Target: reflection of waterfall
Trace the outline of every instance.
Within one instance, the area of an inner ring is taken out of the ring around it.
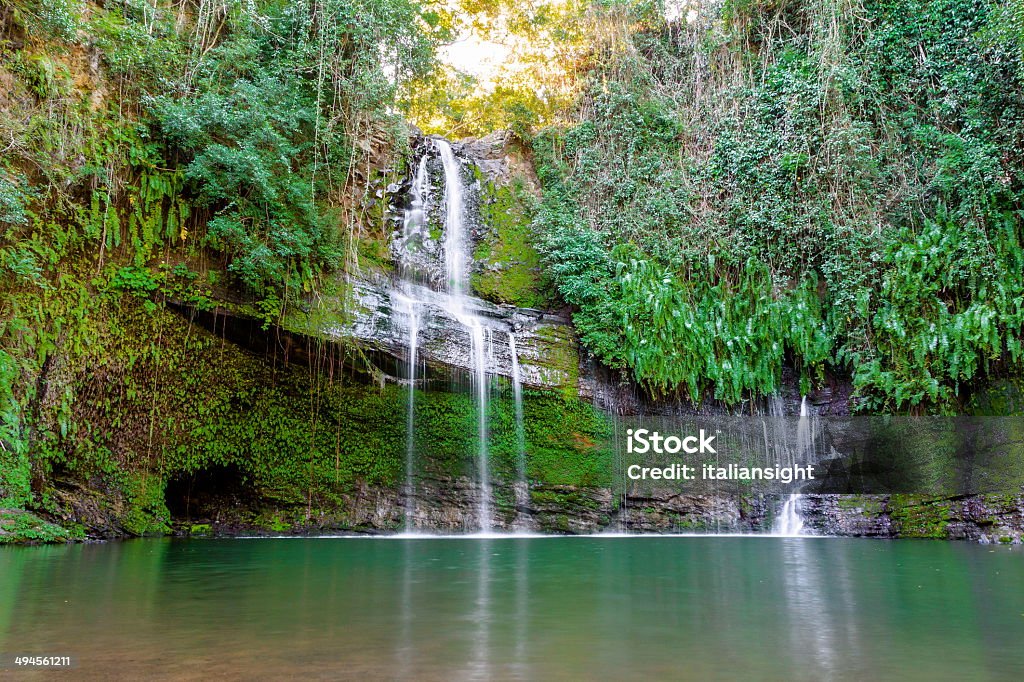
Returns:
[[[823,575],[820,558],[817,553],[811,554],[808,547],[816,541],[781,541],[784,567],[783,573],[785,604],[791,620],[788,629],[793,640],[791,646],[793,651],[804,655],[799,660],[800,670],[808,675],[808,679],[827,680],[843,678],[854,671],[841,672],[836,668],[839,661],[836,612],[839,606],[826,597],[832,577]],[[856,629],[855,618],[840,620],[855,642]]]
[[[492,610],[490,589],[491,577],[491,554],[494,548],[490,539],[482,539],[477,542],[479,553],[479,563],[476,574],[477,584],[476,607],[472,616],[475,626],[473,637],[473,652],[470,664],[471,679],[489,680],[493,678],[492,671],[491,650],[495,646],[491,641],[491,630]]]
[[[414,543],[406,541],[403,545],[402,558],[403,563],[400,598],[400,627],[398,632],[399,636],[396,648],[397,665],[401,679],[411,679],[413,674],[412,668],[416,651],[413,639],[413,629],[415,613],[413,602],[413,582],[412,573],[414,565],[413,555],[414,551]]]
[[[515,623],[514,665],[513,669],[518,679],[530,680],[534,677],[530,672],[529,659],[527,655],[529,647],[528,637],[529,633],[529,550],[530,544],[528,540],[520,540],[516,542]]]

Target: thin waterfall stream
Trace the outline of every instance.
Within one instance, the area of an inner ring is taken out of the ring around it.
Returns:
[[[804,523],[800,513],[801,493],[789,494],[783,504],[779,514],[773,523],[772,534],[777,536],[792,537],[804,534]],[[813,457],[813,452],[809,452],[814,445],[813,431],[807,403],[807,397],[803,395],[801,402],[796,437],[796,447],[794,452],[790,453],[790,464],[795,463],[795,458],[811,454]]]
[[[522,510],[526,505],[527,501],[526,462],[526,444],[522,386],[522,381],[514,332],[510,331],[508,335],[512,375],[512,381],[515,410],[516,444],[517,444],[516,463],[517,484],[515,489],[517,510]]]
[[[415,489],[414,475],[415,457],[415,394],[416,380],[417,346],[420,321],[418,303],[413,299],[407,296],[396,296],[399,303],[398,310],[408,316],[409,324],[407,366],[407,379],[408,383],[407,404],[405,483],[404,499],[405,503],[405,531],[411,531],[413,524]]]

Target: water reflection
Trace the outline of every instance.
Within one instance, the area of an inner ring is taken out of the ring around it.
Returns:
[[[529,567],[528,540],[518,540],[515,544],[515,596],[516,604],[514,620],[515,631],[514,664],[512,671],[516,679],[530,679],[530,668],[527,656],[528,652],[529,604]]]
[[[466,679],[719,678],[724,676],[761,679],[1008,678],[1024,666],[1024,552],[1020,549],[921,542],[886,542],[793,538],[509,538],[493,539],[137,542],[96,546],[0,550],[0,651],[64,651],[80,658],[79,678],[287,677],[306,676],[433,680]]]
[[[476,596],[475,611],[472,618],[475,630],[471,631],[473,655],[470,661],[469,679],[484,680],[491,678],[490,647],[492,608],[490,595],[491,581],[491,557],[493,540],[483,538],[475,543],[478,555],[478,565],[476,573]]]
[[[825,602],[827,592],[816,564],[808,554],[808,543],[795,539],[784,539],[781,543],[784,569],[783,580],[786,607],[789,613],[791,639],[790,648],[794,651],[803,652],[804,659],[801,669],[816,679],[825,680],[836,679],[838,658],[834,640],[836,636],[834,618],[843,614],[837,614],[835,606]],[[847,626],[852,630],[856,624],[847,621]]]

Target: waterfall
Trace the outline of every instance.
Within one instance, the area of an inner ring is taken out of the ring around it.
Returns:
[[[465,252],[465,239],[463,186],[461,176],[461,165],[455,157],[450,145],[445,140],[435,140],[443,164],[445,179],[444,192],[445,224],[444,247],[449,292],[452,296],[453,303],[461,306],[464,293],[467,270],[467,264]]]
[[[413,528],[415,494],[414,471],[415,441],[415,397],[417,349],[420,326],[420,304],[406,282],[405,289],[392,291],[394,310],[407,319],[408,336],[407,347],[407,368],[406,379],[408,383],[407,403],[404,505],[404,527],[406,532],[411,532]],[[407,241],[426,225],[425,205],[429,184],[429,178],[427,170],[427,154],[421,158],[412,179],[410,205],[404,214],[403,229],[403,237]],[[413,275],[407,271],[403,273],[407,278]]]
[[[525,428],[522,391],[522,384],[515,335],[511,330],[508,335],[511,363],[511,370],[514,401],[517,451],[516,468],[517,479],[516,484],[516,507],[522,509],[526,504],[528,496],[528,487],[526,473]]]
[[[773,523],[772,535],[788,537],[803,535],[804,523],[799,512],[800,503],[802,496],[798,493],[793,493],[785,500],[778,516]],[[790,464],[796,464],[796,457],[808,453],[813,446],[813,438],[806,396],[802,396],[796,438],[796,451],[790,454],[791,459]]]
[[[425,211],[425,200],[429,187],[429,179],[426,167],[428,155],[424,154],[421,158],[412,179],[410,197],[410,205],[405,214],[403,224],[403,236],[407,239],[426,222]]]
[[[474,369],[474,384],[478,422],[478,445],[477,452],[480,498],[478,507],[480,530],[485,533],[492,530],[491,503],[491,488],[489,474],[488,431],[488,415],[489,381],[487,370],[487,350],[485,346],[482,320],[466,309],[465,302],[469,265],[466,253],[467,232],[464,219],[465,215],[464,189],[461,176],[461,166],[447,141],[438,139],[434,141],[441,159],[445,175],[444,196],[444,247],[448,289],[449,294],[444,307],[449,314],[468,328],[471,339],[472,365]]]
[[[478,425],[478,474],[480,487],[479,512],[480,532],[487,533],[491,531],[492,523],[490,505],[491,489],[489,477],[488,430],[487,425],[488,391],[483,330],[478,321],[470,326],[474,367],[474,385],[476,394]]]
[[[799,514],[798,506],[801,495],[797,494],[790,494],[784,503],[779,515],[774,521],[772,535],[787,537],[798,536],[802,534],[804,525],[802,519]]]
[[[415,417],[417,380],[422,378],[423,367],[417,368],[425,349],[429,349],[439,329],[449,329],[453,320],[457,329],[464,329],[468,342],[468,357],[461,358],[471,377],[471,392],[476,418],[475,450],[478,502],[476,506],[478,529],[485,534],[493,529],[494,519],[489,454],[489,405],[493,375],[511,376],[515,396],[517,453],[515,494],[517,508],[525,507],[525,434],[523,422],[522,381],[515,338],[510,323],[489,318],[481,309],[481,302],[471,297],[469,277],[472,267],[473,246],[469,210],[472,197],[463,181],[463,167],[448,141],[430,137],[413,173],[408,204],[400,230],[395,234],[392,246],[401,279],[390,291],[393,326],[404,331],[408,368],[404,378],[408,380],[405,488],[405,529],[413,530],[415,513]],[[431,174],[438,174],[438,165],[443,169],[443,195],[440,202],[432,194]],[[501,334],[507,330],[511,364],[505,367]],[[432,236],[431,226],[434,219],[443,223],[441,240]]]
[[[409,320],[408,362],[407,369],[408,390],[407,405],[407,416],[405,484],[405,529],[408,533],[413,529],[414,495],[415,491],[413,475],[414,471],[415,436],[415,392],[417,349],[419,326],[419,311],[416,301],[410,298],[405,298]]]

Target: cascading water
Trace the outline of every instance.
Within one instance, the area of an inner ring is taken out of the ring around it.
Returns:
[[[778,517],[774,522],[772,534],[779,536],[788,537],[801,535],[803,530],[804,524],[802,519],[799,514],[798,506],[801,495],[797,494],[791,494],[785,501]]]
[[[444,247],[449,296],[446,302],[446,311],[468,328],[471,336],[471,347],[478,420],[478,473],[480,489],[479,512],[480,531],[487,533],[492,529],[487,418],[488,413],[489,379],[487,372],[483,325],[479,318],[466,310],[465,301],[468,266],[466,251],[466,238],[464,189],[461,174],[462,168],[450,145],[445,140],[436,140],[435,144],[441,159],[445,175],[444,196],[445,222],[444,230],[445,236]]]
[[[772,535],[791,537],[803,534],[804,522],[800,515],[799,507],[802,496],[798,492],[788,496],[773,524]],[[802,396],[799,419],[797,426],[796,443],[796,451],[790,454],[790,465],[795,464],[796,456],[807,455],[813,446],[813,438],[806,396]]]
[[[426,222],[425,211],[425,201],[429,185],[429,179],[427,171],[427,155],[423,155],[413,176],[410,194],[410,205],[405,214],[403,224],[403,238],[408,239]]]
[[[414,299],[403,296],[397,298],[400,304],[399,310],[407,315],[409,324],[407,374],[408,387],[407,402],[407,418],[405,484],[405,528],[407,532],[412,530],[413,526],[412,522],[414,513],[413,503],[415,498],[414,475],[415,441],[415,393],[417,350],[419,327],[419,313],[418,304]]]
[[[429,324],[429,316],[421,322],[421,317],[429,313],[454,319],[466,328],[469,336],[474,398],[477,416],[477,465],[479,488],[478,516],[480,531],[489,532],[493,527],[488,444],[488,408],[490,388],[489,364],[493,364],[493,332],[468,304],[469,244],[466,222],[465,188],[462,179],[462,168],[450,145],[445,140],[435,139],[431,143],[440,158],[444,173],[443,213],[445,278],[442,292],[434,292],[409,281],[422,274],[413,267],[401,267],[405,282],[391,293],[393,310],[404,318],[408,334],[408,397],[406,475],[406,529],[413,530],[414,475],[415,391],[418,336],[423,323]],[[430,153],[422,155],[412,179],[410,205],[405,214],[401,246],[409,256],[411,249],[421,246],[429,233],[427,229],[430,182],[428,164]]]
[[[462,307],[467,271],[467,265],[465,253],[465,243],[466,239],[464,222],[465,210],[461,172],[461,166],[448,142],[436,139],[435,144],[439,152],[445,175],[444,196],[445,222],[444,249],[449,292],[453,304]]]
[[[520,510],[525,506],[527,500],[525,430],[522,390],[522,384],[515,335],[511,330],[508,335],[511,360],[511,368],[515,413],[517,453],[516,466],[517,479],[516,486],[516,505]]]
[[[408,383],[407,406],[407,420],[404,505],[404,522],[406,533],[413,530],[415,492],[414,473],[415,447],[415,398],[417,351],[420,322],[420,303],[410,293],[392,292],[392,297],[397,304],[394,309],[400,314],[407,317],[408,331],[406,379]],[[429,180],[426,163],[428,158],[424,155],[421,159],[413,176],[410,201],[410,205],[404,216],[403,227],[403,238],[407,241],[426,224],[425,203]]]

